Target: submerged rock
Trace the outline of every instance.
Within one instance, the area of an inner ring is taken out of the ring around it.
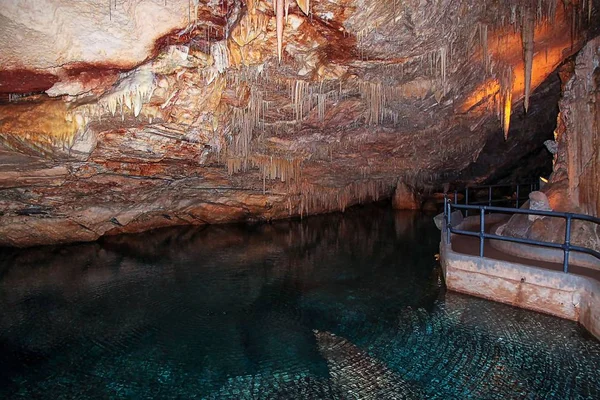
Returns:
[[[332,333],[328,332],[314,331],[321,354],[327,361],[331,378],[334,384],[343,390],[347,396],[359,399],[423,399],[423,394],[416,384],[405,379],[385,366],[382,362],[376,360],[347,340]]]

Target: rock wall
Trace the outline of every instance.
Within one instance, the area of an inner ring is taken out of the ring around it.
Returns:
[[[557,211],[581,213],[596,216],[600,216],[600,37],[596,37],[581,50],[575,59],[564,64],[560,71],[563,95],[559,103],[560,112],[555,133],[556,143],[548,146],[557,150],[554,159],[554,170],[548,183],[542,190],[547,196],[550,208]],[[514,215],[502,230],[504,235],[558,243],[563,243],[565,238],[565,220],[558,218],[538,217],[534,218],[523,215]],[[571,243],[598,251],[600,247],[600,226],[582,221],[574,221],[571,230]],[[533,208],[529,201],[522,207]]]
[[[560,102],[559,126],[555,134],[558,145],[558,152],[555,165],[555,171],[551,179],[552,185],[548,190],[555,190],[560,187],[564,188],[566,196],[572,208],[584,213],[600,217],[600,36],[591,41],[581,50],[576,59],[573,75],[564,87],[564,95]]]

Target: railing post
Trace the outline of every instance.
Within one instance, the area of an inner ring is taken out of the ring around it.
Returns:
[[[516,207],[514,208],[519,208],[519,202],[520,194],[519,190],[520,186],[521,185],[517,184],[516,189]]]
[[[458,204],[458,192],[456,189],[454,192],[454,204]]]
[[[480,233],[479,235],[480,239],[480,243],[479,256],[482,257],[484,256],[484,237],[485,227],[485,207],[481,207],[480,210]]]
[[[566,228],[565,235],[564,252],[563,271],[564,273],[568,273],[568,262],[570,250],[570,242],[571,220],[571,214],[567,214]]]
[[[488,186],[488,206],[491,206],[492,204],[492,187],[490,186]]]
[[[446,243],[450,245],[451,231],[451,205],[447,198],[446,199],[446,205],[447,209],[446,214]]]
[[[469,203],[469,189],[467,186],[465,189],[465,205],[468,205]],[[469,214],[469,210],[467,208],[465,211],[465,215],[467,218]]]

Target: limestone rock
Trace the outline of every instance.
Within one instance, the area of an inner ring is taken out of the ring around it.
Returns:
[[[394,209],[401,210],[417,210],[421,208],[421,203],[419,194],[415,192],[415,190],[405,183],[399,182],[396,187],[392,201],[392,205]]]
[[[547,140],[545,141],[544,142],[544,146],[546,146],[546,147],[551,154],[556,154],[558,151],[558,145],[556,141],[551,140]]]
[[[596,216],[600,216],[600,170],[598,158],[598,150],[600,143],[600,37],[596,37],[587,44],[577,57],[573,72],[569,80],[564,84],[564,94],[559,104],[560,110],[556,132],[558,147],[553,175],[549,182],[553,183],[565,180],[568,187],[566,192],[572,205],[580,209],[585,213]]]
[[[548,198],[543,192],[538,191],[534,191],[529,194],[529,209],[539,211],[552,211],[552,208],[550,206]],[[543,216],[535,215],[528,215],[528,218],[531,222],[541,218],[545,218]]]
[[[451,213],[451,218],[450,222],[452,226],[452,227],[456,227],[461,223],[463,222],[464,217],[461,211],[457,210]],[[440,213],[434,217],[434,222],[437,228],[441,231],[443,226],[444,217],[444,213]]]
[[[416,193],[436,193],[445,182],[480,182],[508,170],[519,169],[534,150],[541,154],[540,169],[550,168],[551,159],[541,145],[556,122],[555,106],[562,87],[553,71],[597,30],[592,20],[571,25],[579,10],[572,1],[556,8],[556,0],[541,0],[535,16],[524,0],[510,2],[333,0],[324,2],[275,2],[288,10],[287,19],[271,1],[105,0],[26,0],[5,2],[0,12],[0,182],[8,188],[0,198],[0,244],[27,245],[93,239],[103,235],[144,230],[161,226],[279,218],[346,209],[349,205],[393,197],[395,208],[418,209],[422,200]],[[594,196],[593,186],[584,185],[570,195]],[[568,85],[575,99],[585,87],[578,82]],[[581,159],[588,160],[595,143],[587,143]],[[560,150],[564,139],[558,136],[557,165],[565,159]],[[595,128],[590,119],[582,118],[586,132]],[[527,17],[528,29],[523,37],[520,17]],[[527,92],[528,115],[521,105]],[[592,183],[591,174],[579,181]]]
[[[24,0],[5,2],[0,10],[0,65],[6,69],[24,69],[37,70],[51,68],[72,63],[111,65],[130,68],[140,63],[150,56],[157,39],[176,28],[184,28],[190,21],[189,0],[150,1],[132,0],[113,2],[102,0]]]

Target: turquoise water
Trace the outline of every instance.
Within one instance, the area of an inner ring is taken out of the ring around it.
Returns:
[[[383,205],[350,209],[347,213],[253,226],[217,226],[160,230],[143,234],[107,238],[97,243],[21,250],[0,249],[0,398],[5,399],[423,399],[600,399],[600,344],[575,323],[445,291],[435,258],[439,237],[430,217],[417,213],[394,213]]]

